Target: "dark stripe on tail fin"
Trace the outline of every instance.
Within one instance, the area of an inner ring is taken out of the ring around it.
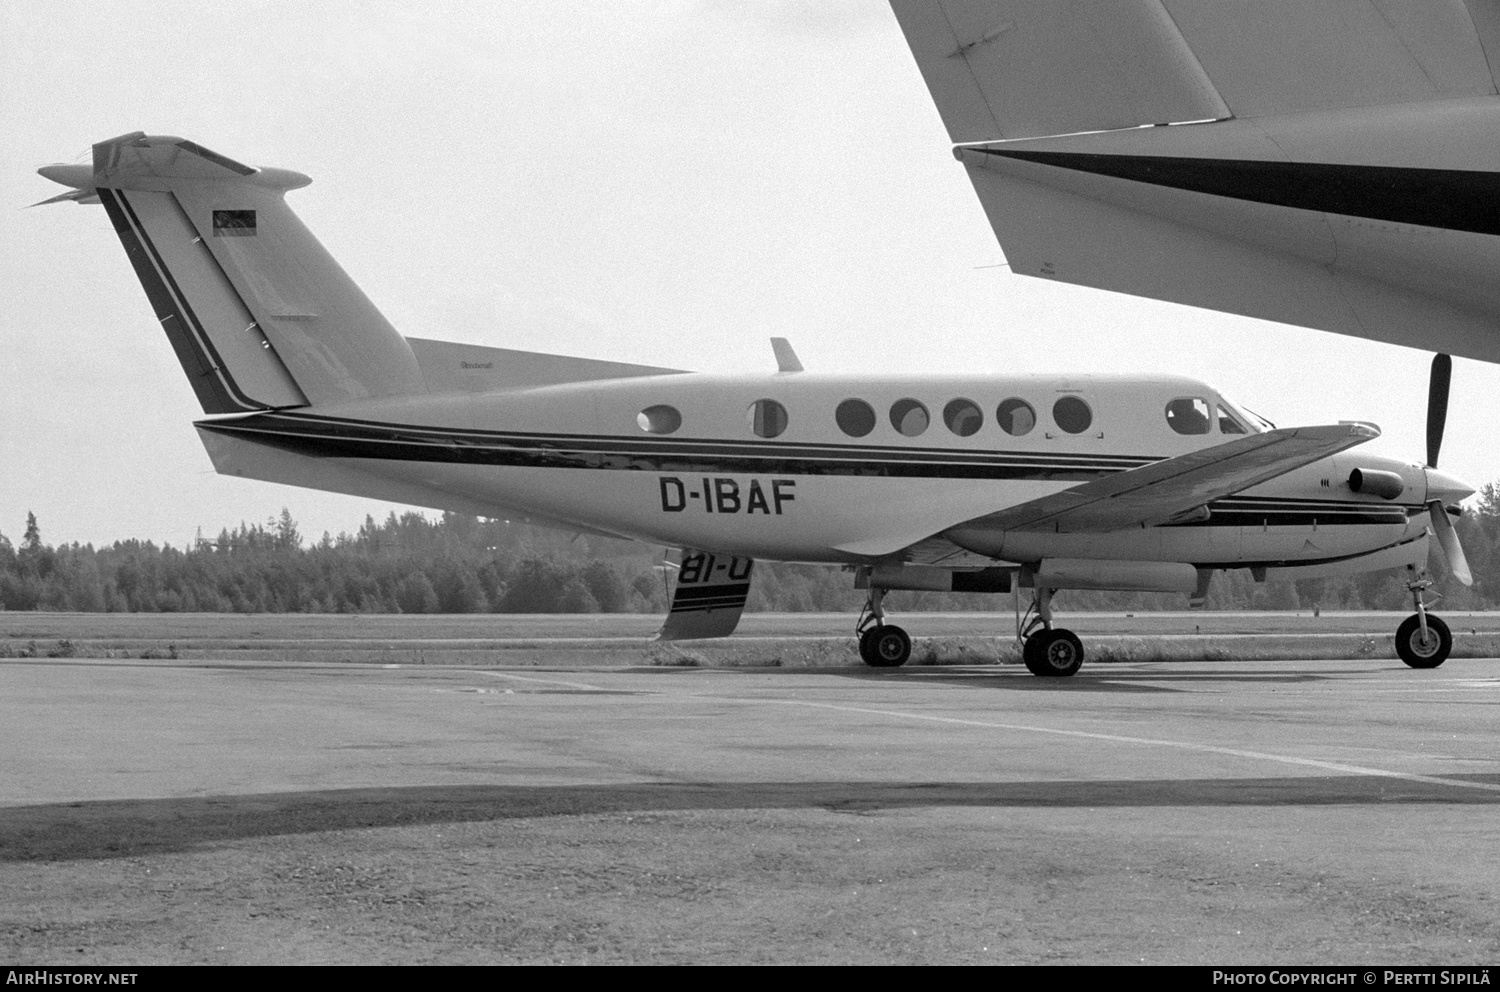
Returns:
[[[239,391],[201,328],[182,294],[120,191],[101,188],[98,193],[136,274],[205,413],[216,414],[245,412],[267,408],[248,399]]]

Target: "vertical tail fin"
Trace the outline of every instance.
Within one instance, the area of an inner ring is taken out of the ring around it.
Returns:
[[[307,177],[288,170],[248,167],[186,140],[135,133],[94,145],[94,166],[48,166],[40,173],[77,191],[55,198],[102,203],[206,413],[229,413],[266,408],[334,404],[362,399],[427,392],[411,348],[285,204],[284,192],[308,184]]]

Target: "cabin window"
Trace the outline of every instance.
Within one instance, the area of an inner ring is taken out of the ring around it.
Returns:
[[[1210,407],[1204,399],[1195,397],[1185,397],[1172,400],[1165,406],[1165,414],[1167,422],[1174,432],[1184,435],[1201,435],[1209,433],[1211,425]]]
[[[655,405],[642,410],[637,417],[637,423],[644,432],[663,435],[672,433],[679,429],[682,423],[682,417],[677,409],[668,405]]]
[[[1063,396],[1055,402],[1053,409],[1053,418],[1058,427],[1069,434],[1078,434],[1087,430],[1092,422],[1092,413],[1087,403],[1077,396]]]
[[[1224,406],[1220,405],[1218,411],[1219,428],[1222,434],[1248,434],[1247,428],[1238,421]]]
[[[788,425],[788,415],[784,406],[774,400],[760,399],[751,404],[747,412],[748,421],[754,433],[761,438],[774,438],[783,433]]]
[[[982,426],[983,414],[979,407],[971,400],[960,398],[949,402],[944,409],[944,421],[952,433],[961,437],[968,437],[978,432]]]
[[[863,400],[851,398],[840,403],[836,409],[835,416],[839,428],[847,435],[853,437],[864,437],[872,431],[876,424],[876,414],[872,407]]]
[[[924,433],[929,424],[929,413],[924,405],[912,398],[903,398],[892,405],[890,412],[890,420],[893,427],[904,436],[915,437]]]
[[[997,409],[997,421],[1006,433],[1015,436],[1027,435],[1034,427],[1036,422],[1035,410],[1025,401],[1018,398],[1011,398],[1002,402]]]

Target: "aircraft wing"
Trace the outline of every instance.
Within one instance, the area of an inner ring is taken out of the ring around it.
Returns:
[[[1487,57],[1500,14],[1488,0],[1430,0],[1421,4],[1385,0],[1113,0],[892,0],[892,7],[955,145],[1183,122],[1256,117],[1339,107],[1413,103],[1497,93]]]
[[[971,545],[975,536],[1004,531],[1103,532],[1156,525],[1189,518],[1208,504],[1379,436],[1379,430],[1368,424],[1348,423],[1336,425],[1279,429],[1242,438],[1084,483],[1066,490],[976,518],[944,531],[944,536],[961,547]]]
[[[1013,272],[1500,362],[1500,221],[1500,98],[1492,65],[1500,69],[1500,5],[1488,0],[1256,0],[1048,0],[891,0],[897,19]]]

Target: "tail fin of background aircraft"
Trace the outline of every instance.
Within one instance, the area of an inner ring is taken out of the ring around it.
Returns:
[[[360,399],[414,394],[428,391],[410,347],[286,205],[282,195],[311,181],[290,170],[248,167],[183,139],[135,133],[95,144],[93,166],[45,166],[41,175],[77,189],[58,198],[103,204],[206,414],[220,414],[268,408],[333,404]]]
[[[961,144],[1120,128],[1152,123],[1223,118],[1230,114],[1175,24],[1158,0],[1100,3],[1095,0],[937,0],[893,0],[892,6],[954,144]]]
[[[892,7],[955,145],[1228,118],[1244,119],[1317,110],[1414,103],[1495,94],[1496,88],[1487,55],[1500,55],[1500,12],[1490,0],[1436,0],[1416,6],[1391,0],[1116,0],[1110,3],[1085,0],[892,0]]]
[[[1500,198],[1494,122],[1500,114],[1500,6],[1490,0],[1436,0],[1418,5],[1388,0],[1054,0],[892,0],[893,11],[1014,272],[1499,362],[1500,289],[1492,276],[1500,257],[1493,205]]]

